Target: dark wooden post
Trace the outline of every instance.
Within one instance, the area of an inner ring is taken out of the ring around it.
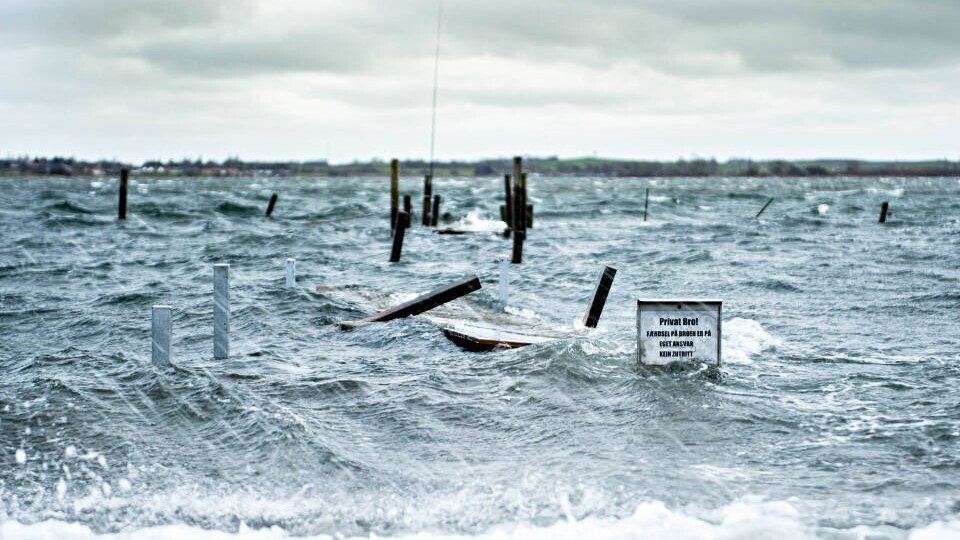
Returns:
[[[881,205],[880,217],[879,218],[879,223],[885,223],[888,211],[889,205],[887,201],[883,201]]]
[[[766,209],[774,200],[774,198],[770,198],[767,202],[760,210],[756,215],[755,218],[759,218],[760,216]]]
[[[524,232],[524,240],[527,227],[526,211],[527,207],[527,173],[523,172],[520,177],[521,181],[519,187],[520,200],[517,204],[517,220],[515,225]]]
[[[118,209],[118,219],[125,220],[127,211],[127,200],[129,168],[122,168],[120,176]]]
[[[505,204],[505,218],[502,220],[506,222],[508,227],[512,227],[513,219],[513,207],[512,200],[514,196],[512,188],[511,175],[508,174],[504,176],[505,196],[506,203]]]
[[[648,211],[649,195],[649,188],[646,188],[645,193],[644,217],[644,222],[648,221],[647,220]]]
[[[586,327],[592,328],[596,327],[603,309],[615,276],[617,269],[607,266],[602,272],[587,313],[583,322]]]
[[[413,216],[412,207],[412,199],[410,195],[404,195],[403,200],[403,209],[409,216]]]
[[[399,162],[396,158],[391,161],[391,227],[393,231],[397,223],[397,217],[399,210]]]
[[[409,215],[405,212],[398,212],[397,217],[397,221],[394,226],[393,240],[390,258],[389,262],[396,263],[400,261],[405,230],[409,224]]]
[[[390,308],[370,317],[354,322],[342,323],[341,327],[345,329],[353,328],[371,322],[383,322],[419,314],[456,299],[481,288],[481,283],[478,277],[474,275],[445,286],[440,287],[405,303]]]
[[[266,212],[266,217],[271,217],[276,203],[278,199],[278,195],[275,193],[273,193],[268,204]]]
[[[433,205],[431,217],[431,226],[437,227],[440,211],[440,205],[443,198],[439,195],[434,195],[433,200]]]
[[[422,219],[422,226],[429,226],[431,223],[431,213],[432,183],[432,175],[429,174],[424,177],[424,194],[422,200],[422,206],[423,210]]]
[[[525,230],[523,226],[525,205],[523,198],[523,185],[522,158],[518,156],[514,158],[512,218],[513,247],[511,261],[514,264],[522,264],[522,255],[523,243],[525,236]]]
[[[527,204],[526,207],[525,225],[525,229],[533,228],[533,220],[534,208],[532,204]]]

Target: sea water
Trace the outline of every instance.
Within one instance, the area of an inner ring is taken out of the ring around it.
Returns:
[[[390,264],[389,183],[386,179],[243,178],[133,178],[126,222],[116,221],[116,180],[27,178],[0,179],[0,538],[115,539],[368,538],[467,539],[640,538],[960,538],[960,182],[957,178],[701,179],[530,178],[528,199],[535,207],[535,227],[528,232],[523,264],[510,266],[509,312],[550,328],[578,328],[604,264],[619,269],[598,329],[550,343],[488,354],[462,351],[427,321],[414,317],[342,332],[336,324],[370,315],[375,307],[356,298],[405,299],[476,272],[485,287],[464,300],[472,310],[498,310],[498,259],[510,254],[510,241],[498,234],[501,178],[438,178],[433,185],[452,221],[470,224],[475,234],[436,235],[413,219],[399,264]],[[683,365],[658,370],[636,367],[636,298],[723,298],[722,368]],[[231,358],[212,359],[212,266],[230,263]],[[173,306],[172,367],[150,363],[150,307],[156,303]],[[285,288],[285,259],[297,259],[297,287]],[[421,179],[404,177],[401,190],[419,200]],[[273,192],[280,195],[272,220],[262,216]],[[891,203],[887,224],[877,224],[881,201]],[[758,219],[753,217],[771,196],[775,200]]]

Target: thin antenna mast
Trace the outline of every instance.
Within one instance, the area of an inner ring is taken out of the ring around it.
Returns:
[[[443,0],[438,0],[438,13],[436,39],[433,89],[430,146],[430,159],[429,172],[432,178],[434,171],[434,160],[435,144],[436,122],[437,100],[438,78],[438,74],[440,51],[440,44],[441,28],[443,12]]]

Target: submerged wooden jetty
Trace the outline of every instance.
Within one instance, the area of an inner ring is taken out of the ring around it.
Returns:
[[[495,311],[475,303],[467,302],[463,297],[482,287],[478,277],[471,276],[445,286],[440,287],[406,302],[383,309],[376,314],[359,320],[341,323],[341,329],[350,329],[376,322],[383,322],[416,315],[440,328],[446,337],[463,348],[474,351],[485,351],[510,349],[571,338],[583,335],[583,331],[575,328],[554,326],[540,319],[522,316],[507,312]],[[605,267],[601,273],[599,281],[583,321],[584,328],[591,328],[597,325],[616,272],[612,267]],[[368,291],[317,287],[317,293],[335,295],[361,305],[381,304],[389,297],[376,295]]]

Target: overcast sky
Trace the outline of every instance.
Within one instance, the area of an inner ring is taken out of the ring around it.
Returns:
[[[883,159],[960,158],[960,0],[443,0],[436,147],[437,159],[469,159],[515,155],[601,156],[648,159],[756,157],[761,158],[848,157]],[[428,158],[438,0],[0,0],[0,155],[41,154],[140,161],[151,158],[329,159]]]

